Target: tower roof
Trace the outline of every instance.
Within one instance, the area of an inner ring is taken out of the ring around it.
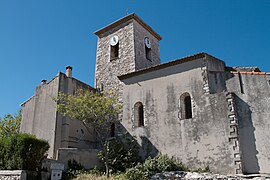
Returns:
[[[111,29],[116,27],[132,19],[135,20],[142,26],[147,30],[155,37],[159,40],[160,40],[163,38],[157,33],[148,25],[139,17],[134,13],[133,13],[131,14],[130,14],[110,24],[100,29],[93,33],[98,36],[99,36],[104,33],[110,30]]]

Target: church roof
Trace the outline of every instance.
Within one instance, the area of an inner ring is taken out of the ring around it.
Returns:
[[[202,52],[193,55],[178,59],[171,61],[166,63],[160,64],[143,69],[133,72],[123,75],[117,77],[121,80],[124,79],[138,75],[157,70],[172,66],[195,60],[202,58],[206,58],[204,57],[209,56],[218,60],[218,59],[212,56],[207,54],[207,53]]]
[[[100,29],[93,33],[98,36],[118,26],[132,19],[136,20],[137,22],[147,30],[155,37],[159,40],[160,40],[163,38],[157,33],[148,25],[139,17],[134,13],[130,14],[110,24]]]

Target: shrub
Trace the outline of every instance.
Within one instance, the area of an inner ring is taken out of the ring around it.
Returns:
[[[84,166],[77,162],[76,160],[72,159],[73,160],[68,160],[68,169],[77,170],[85,170]]]
[[[168,157],[168,155],[159,155],[154,158],[147,158],[143,164],[138,163],[135,167],[128,169],[126,173],[126,177],[129,179],[146,179],[153,175],[157,173],[168,171],[188,171],[188,168],[186,167],[181,163],[179,163],[173,158]]]
[[[131,168],[127,170],[125,175],[127,179],[132,180],[138,180],[138,179],[142,180],[146,180],[148,176],[149,177],[150,177],[149,172],[147,172],[143,166],[144,165],[140,163],[139,162],[136,166]]]
[[[86,171],[84,167],[79,163],[75,160],[74,159],[72,160],[68,160],[68,168],[67,173],[66,171],[64,175],[63,173],[64,177],[62,178],[67,179],[71,179],[76,178],[78,174],[82,174]]]
[[[134,167],[140,160],[139,156],[138,155],[138,149],[135,139],[131,137],[127,137],[127,135],[124,135],[124,136],[116,138],[112,138],[109,142],[109,151],[108,149],[109,155],[109,167],[113,173],[119,172],[123,172],[128,168]],[[102,150],[99,154],[99,158],[103,161],[104,161],[104,154]]]
[[[187,171],[188,169],[182,163],[178,163],[173,157],[171,158],[167,156],[169,155],[159,155],[154,158],[151,159],[151,158],[146,159],[145,163],[144,161],[144,168],[148,171],[155,173],[163,172],[168,171],[181,171],[179,170]]]
[[[9,137],[4,137],[0,138],[0,169],[12,170],[16,169],[31,170],[40,170],[41,168],[41,162],[49,148],[49,145],[47,141],[38,139],[33,135],[27,134],[23,134],[19,133],[17,134],[12,135]]]
[[[74,179],[79,177],[79,179],[83,178],[83,176],[93,176],[91,177],[98,176],[102,176],[104,173],[101,171],[96,167],[95,167],[92,169],[88,170],[84,168],[85,167],[76,161],[77,160],[71,159],[73,160],[68,160],[68,169],[63,175],[63,179]]]
[[[205,173],[210,172],[210,170],[209,166],[204,167],[206,168],[199,168],[191,171],[194,172],[201,173]]]

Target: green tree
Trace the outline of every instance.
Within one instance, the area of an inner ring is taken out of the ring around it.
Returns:
[[[117,116],[120,111],[122,107],[114,93],[110,92],[103,92],[103,94],[97,93],[90,91],[80,89],[80,90],[76,91],[75,95],[71,95],[63,93],[59,93],[57,98],[55,98],[57,105],[57,111],[65,116],[82,121],[86,126],[86,127],[93,128],[96,135],[97,140],[103,145],[103,150],[105,158],[104,164],[106,169],[106,174],[109,178],[109,165],[108,161],[109,157],[109,147],[110,131],[112,124],[117,122],[118,120]]]
[[[18,112],[12,115],[13,114],[8,114],[3,117],[5,118],[0,118],[0,137],[6,137],[11,135],[15,133],[18,133],[20,129],[20,126],[22,118],[22,111],[21,108]]]

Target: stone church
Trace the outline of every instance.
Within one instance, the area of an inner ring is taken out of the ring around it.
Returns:
[[[72,94],[77,88],[86,88],[90,90],[97,90],[112,89],[116,91],[123,106],[122,112],[119,116],[120,125],[116,127],[116,135],[121,135],[122,130],[127,130],[132,137],[136,135],[142,157],[154,156],[160,153],[175,157],[191,168],[195,168],[209,166],[211,171],[226,174],[232,174],[269,173],[270,163],[270,119],[270,73],[263,72],[257,67],[227,67],[223,61],[205,53],[199,53],[183,58],[160,64],[159,41],[163,38],[135,14],[130,14],[95,32],[98,38],[96,61],[95,84],[94,88],[72,77],[72,68],[68,66],[66,74],[58,73],[53,79],[38,86],[34,96],[22,104],[23,108],[23,118],[21,131],[34,134],[38,137],[48,140],[51,146],[48,156],[55,159],[73,158],[83,163],[98,161],[94,158],[98,146],[91,132],[85,128],[83,124],[78,121],[63,117],[55,111],[56,103],[50,98],[61,91]]]

